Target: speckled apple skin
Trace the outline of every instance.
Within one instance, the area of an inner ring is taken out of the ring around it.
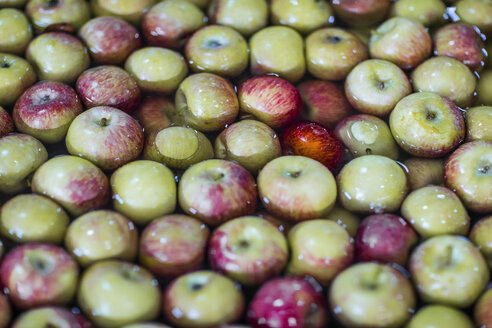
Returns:
[[[0,137],[2,137],[13,131],[14,125],[12,119],[7,111],[5,111],[1,106],[0,109]]]

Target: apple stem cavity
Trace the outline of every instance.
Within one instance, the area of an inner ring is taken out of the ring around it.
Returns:
[[[50,99],[50,95],[44,95],[40,100],[40,104],[43,105],[49,102],[51,98]]]
[[[334,35],[327,37],[327,41],[331,44],[336,44],[341,42],[342,40],[343,39],[338,36]]]
[[[382,267],[378,265],[378,266],[375,267],[373,273],[372,271],[372,275],[369,275],[367,279],[362,280],[362,285],[365,289],[372,290],[372,291],[377,289],[378,285],[377,282],[379,279],[380,275],[382,272]]]
[[[4,62],[1,64],[1,68],[9,68],[10,67],[10,63],[6,62]]]
[[[59,0],[47,0],[46,3],[46,8],[53,8],[58,6],[59,4]]]
[[[301,175],[301,172],[299,171],[295,171],[293,172],[287,171],[286,174],[288,177],[297,178]]]
[[[205,48],[212,49],[217,49],[222,47],[224,45],[221,42],[213,39],[211,40],[207,40],[205,44]]]

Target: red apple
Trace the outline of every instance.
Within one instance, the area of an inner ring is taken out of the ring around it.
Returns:
[[[50,304],[65,304],[72,300],[76,292],[78,277],[78,268],[77,264],[73,259],[64,249],[50,244],[30,243],[18,247],[9,252],[3,260],[0,266],[0,280],[3,286],[8,290],[9,296],[14,305],[21,309]]]
[[[321,291],[321,287],[300,278],[290,277],[283,277],[271,280],[261,286],[251,301],[248,310],[248,321],[253,328],[284,327],[299,327],[320,328],[327,327],[328,321],[328,316],[325,301]]]
[[[115,66],[99,66],[85,71],[78,78],[76,82],[76,90],[87,108],[99,106],[109,106],[117,108],[127,113],[133,112],[140,102],[140,90],[137,84],[125,70]]]
[[[149,135],[153,132],[157,132],[170,126],[171,125],[170,115],[174,112],[174,102],[163,96],[150,96],[143,98],[136,110],[132,113],[133,117],[137,119],[142,127],[143,127],[145,136]]]
[[[44,142],[53,143],[63,140],[71,123],[83,110],[82,104],[76,92],[69,86],[59,82],[44,81],[36,84],[25,91],[18,99],[13,110],[13,118],[17,129],[22,132],[27,133],[35,137]]]
[[[274,128],[280,128],[292,122],[300,115],[302,107],[302,100],[296,88],[288,81],[278,77],[272,76],[257,76],[249,79],[239,85],[238,92],[238,96],[241,110],[256,117],[259,120]]]
[[[111,170],[119,167],[137,158],[140,154],[143,148],[144,140],[144,134],[142,128],[134,118],[116,108],[105,106],[101,106],[91,108],[80,115],[72,122],[68,130],[66,138],[66,143],[67,149],[70,154],[85,158],[92,162],[104,170]]]
[[[390,0],[331,0],[331,3],[336,14],[342,21],[350,25],[357,26],[370,26],[383,20],[390,6]]]
[[[332,171],[337,170],[341,164],[343,159],[343,147],[340,141],[333,131],[317,123],[308,121],[303,121],[292,124],[284,129],[280,136],[280,140],[284,155],[298,155],[308,157],[318,161]]]
[[[0,106],[0,137],[2,137],[13,131],[14,126],[13,121],[8,112]]]
[[[402,218],[393,214],[376,214],[368,217],[363,220],[357,231],[355,239],[355,248],[356,256],[359,261],[395,262],[405,267],[410,249],[417,243],[418,237],[411,225]]]
[[[178,188],[178,199],[182,210],[186,213],[199,219],[212,226],[215,226],[236,217],[252,214],[256,208],[257,200],[257,193],[254,179],[248,171],[239,165],[225,160],[211,159],[195,164],[185,171],[181,178]]]
[[[300,83],[297,88],[303,102],[304,107],[301,115],[304,119],[316,122],[327,127],[332,128],[340,121],[352,113],[351,107],[346,97],[342,86],[329,81],[317,80],[311,80]]]

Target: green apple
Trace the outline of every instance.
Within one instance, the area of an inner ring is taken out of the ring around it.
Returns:
[[[157,323],[136,323],[134,324],[126,325],[121,328],[170,328],[172,327],[163,324]]]
[[[444,185],[444,161],[441,159],[431,159],[425,158],[411,157],[404,161],[403,164],[407,170],[407,175],[411,191],[429,185]]]
[[[0,51],[21,55],[24,51],[31,40],[33,35],[30,24],[24,13],[19,10],[12,8],[0,9]]]
[[[97,261],[112,259],[118,259],[131,261],[135,258],[137,251],[138,233],[133,223],[124,216],[115,211],[107,210],[96,210],[80,216],[70,223],[65,236],[65,247],[72,255],[77,260],[80,265],[85,267]]]
[[[269,162],[275,158],[281,156],[281,148],[279,140],[274,130],[264,123],[259,121],[246,119],[232,124],[222,131],[217,137],[215,141],[215,157],[221,159],[231,160],[236,162],[254,174],[256,174]]]
[[[113,195],[113,206],[115,210],[125,215],[137,224],[143,225],[155,218],[173,212],[175,208],[177,199],[177,188],[173,173],[170,169],[159,163],[153,161],[143,160],[131,162],[121,167],[114,172],[111,177],[110,182]]]
[[[467,129],[467,135],[466,140],[468,141],[481,140],[492,141],[492,129],[489,128],[492,126],[492,106],[479,106],[477,107],[469,108],[465,114]]]
[[[239,112],[239,104],[235,89],[229,81],[217,75],[209,73],[198,73],[187,77],[180,85],[176,93],[175,100],[177,116],[184,124],[202,132],[219,130],[234,122]]]
[[[474,93],[477,85],[477,80],[475,76],[465,64],[458,60],[450,57],[442,56],[438,56],[429,59],[422,63],[412,72],[411,76],[414,90],[422,92],[432,92],[437,93],[452,100],[457,106],[464,107],[469,107],[473,102]]]
[[[271,20],[274,25],[286,25],[291,27],[303,34],[307,34],[322,27],[333,23],[335,19],[331,8],[327,1],[323,0],[302,0],[298,1],[282,0],[273,0],[271,3]]]
[[[489,269],[480,251],[469,241],[461,236],[443,235],[433,237],[420,244],[412,253],[409,262],[409,270],[421,300],[426,302],[465,308],[473,304],[489,281]]]
[[[164,292],[163,297],[163,312],[165,317],[171,324],[181,327],[214,327],[234,322],[238,320],[242,315],[244,307],[244,299],[242,294],[238,287],[232,280],[219,274],[209,271],[198,271],[180,276],[171,283]]]
[[[344,228],[348,232],[351,237],[355,237],[358,228],[360,224],[360,219],[358,216],[351,212],[336,204],[334,207],[324,218],[329,220],[334,221]]]
[[[137,265],[128,262],[108,260],[95,263],[84,271],[79,286],[77,295],[79,307],[96,326],[108,328],[118,328],[131,323],[155,319],[159,313],[161,298],[157,280],[145,269]]]
[[[0,233],[5,237],[17,243],[36,242],[45,242],[58,244],[62,242],[69,222],[68,214],[57,204],[48,198],[34,194],[25,194],[19,195],[8,200],[0,209]]]
[[[377,213],[394,212],[398,210],[408,191],[408,186],[406,174],[402,167],[395,161],[387,157],[378,155],[366,155],[352,160],[342,168],[337,177],[338,193],[338,197],[341,205],[346,209],[352,212],[367,213]]]
[[[476,101],[475,99],[475,104],[481,105],[492,106],[492,87],[491,89],[492,81],[492,69],[488,69],[480,73],[480,78],[478,82],[476,90],[477,96]]]
[[[423,25],[429,27],[439,25],[445,22],[446,12],[446,5],[440,0],[399,0],[395,2],[390,10],[390,16],[398,16],[413,19],[420,22]]]
[[[191,128],[176,126],[172,126],[152,133],[147,137],[143,153],[144,159],[156,161],[164,164],[172,168],[185,169],[192,165],[208,159],[212,159],[214,155],[212,144],[204,134]]]
[[[90,58],[87,50],[83,43],[76,37],[66,33],[60,32],[49,32],[41,35],[32,40],[26,51],[26,59],[35,67],[39,80],[50,80],[69,84],[73,84],[81,73],[89,67],[90,63]]]
[[[492,3],[488,0],[461,0],[456,3],[456,13],[463,22],[468,24],[477,26],[487,37],[492,36]]]
[[[36,82],[36,74],[33,68],[29,62],[22,58],[17,56],[5,53],[0,53],[0,106],[12,106],[27,88]]]
[[[91,18],[91,13],[89,3],[84,0],[30,0],[27,4],[25,10],[30,19],[37,34],[42,33],[45,29],[51,25],[60,24],[68,24],[74,28],[78,29]]]
[[[95,16],[114,16],[119,17],[127,21],[136,26],[140,26],[140,24],[142,17],[158,0],[141,0],[137,1],[133,0],[91,0],[91,4],[92,10]]]
[[[306,66],[304,52],[304,43],[300,34],[292,28],[284,26],[271,26],[262,29],[254,34],[250,39],[250,58],[251,74],[258,75],[272,73],[277,75],[293,83],[301,79],[304,75]]]
[[[17,8],[22,8],[26,4],[27,0],[0,0],[0,8],[8,7]]]
[[[415,190],[406,197],[401,206],[401,214],[423,238],[427,238],[442,234],[467,235],[470,225],[470,218],[466,210],[457,195],[447,188],[438,186],[429,186]]]
[[[470,241],[474,243],[480,250],[487,261],[488,265],[492,269],[492,216],[490,215],[480,219],[473,227],[469,234]]]
[[[352,69],[360,62],[368,58],[368,52],[367,48],[357,36],[341,28],[324,28],[311,33],[306,39],[306,54],[307,68],[310,74],[319,79],[326,80],[341,80],[345,78]]]
[[[33,173],[47,160],[48,156],[47,150],[41,142],[30,135],[13,133],[0,138],[0,193],[13,194],[22,191],[28,187],[28,181]]]
[[[412,318],[405,328],[471,328],[475,327],[468,315],[463,312],[452,307],[441,305],[427,305],[419,310]]]
[[[188,69],[185,61],[182,55],[174,51],[168,49],[157,47],[146,47],[133,52],[128,58],[125,63],[125,68],[137,83],[142,92],[172,94],[187,75]]]
[[[218,25],[208,25],[195,32],[189,39],[186,44],[184,51],[185,55],[192,70],[196,72],[207,72],[230,78],[240,75],[248,66],[248,46],[246,41],[241,34],[230,27]]]
[[[63,307],[53,306],[45,306],[28,310],[21,313],[12,324],[12,328],[31,328],[35,327],[80,328],[90,328],[85,326],[88,324],[87,320],[80,315],[75,314],[69,309]]]
[[[291,250],[291,258],[287,266],[286,271],[288,275],[299,276],[310,276],[323,286],[328,286],[335,277],[352,263],[354,256],[354,248],[353,239],[345,229],[335,222],[328,220],[311,220],[296,224],[293,228],[289,230],[288,237],[289,247]]]
[[[266,0],[212,0],[208,10],[208,14],[210,21],[214,24],[219,24],[233,28],[246,37],[249,36],[268,25],[268,6]]]

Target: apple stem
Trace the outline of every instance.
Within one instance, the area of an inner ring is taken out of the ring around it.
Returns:
[[[445,260],[444,264],[447,266],[451,264],[453,250],[453,246],[452,245],[448,245],[446,248]]]

